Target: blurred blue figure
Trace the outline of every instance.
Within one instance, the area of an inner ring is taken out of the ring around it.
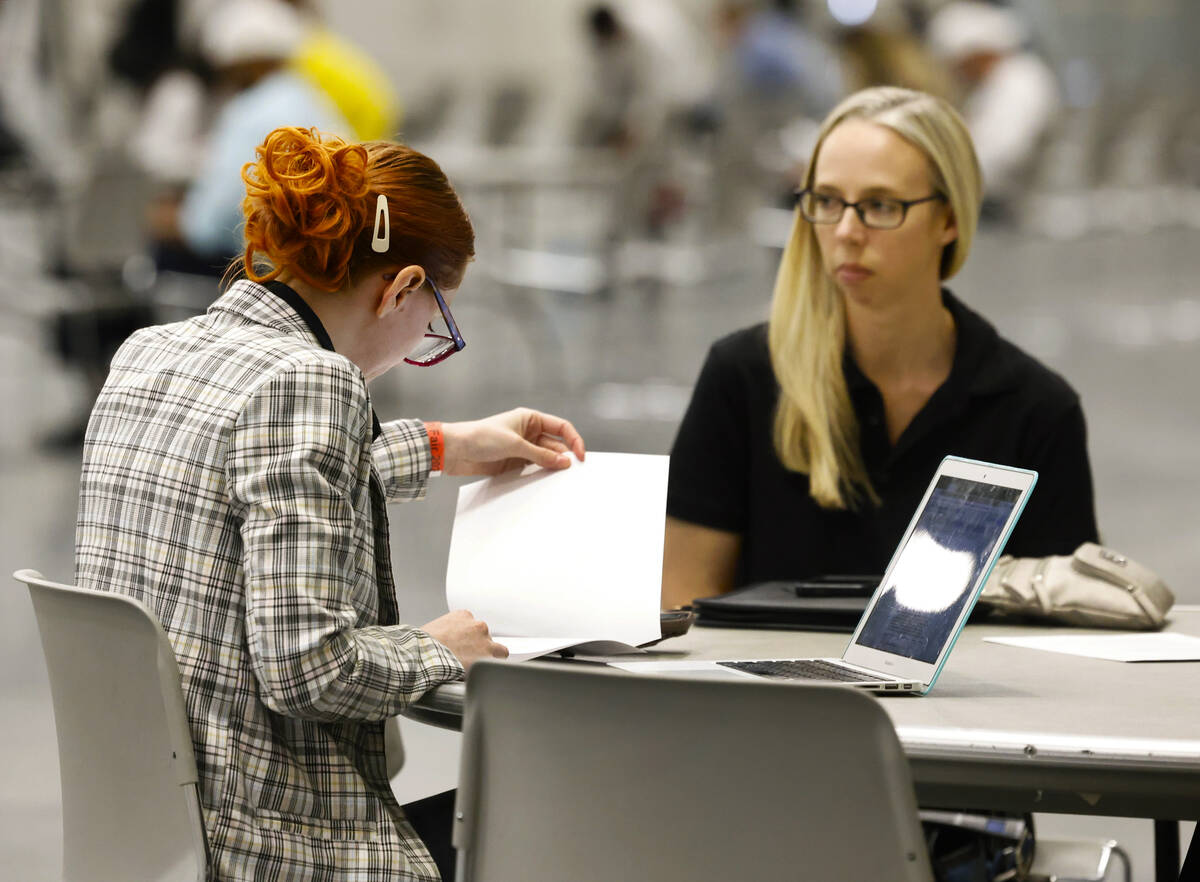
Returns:
[[[792,111],[820,119],[843,95],[843,79],[839,60],[824,42],[806,28],[801,10],[794,0],[772,0],[767,6],[748,15],[733,51],[738,69],[747,90],[766,99],[788,97],[797,99]]]
[[[157,262],[162,269],[218,274],[244,248],[241,234],[242,166],[255,158],[255,148],[270,130],[282,126],[316,127],[324,132],[350,137],[350,127],[327,97],[288,65],[306,32],[296,9],[281,0],[229,0],[208,15],[201,32],[201,50],[232,95],[220,109],[207,140],[203,162],[178,205],[168,201],[157,206],[150,222],[157,241]]]

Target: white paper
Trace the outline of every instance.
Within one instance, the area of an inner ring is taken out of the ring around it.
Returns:
[[[986,637],[986,642],[1121,662],[1190,661],[1200,661],[1200,637],[1174,633],[1140,633],[1112,635],[1058,635],[1023,637]]]
[[[499,636],[493,635],[493,639],[506,647],[509,651],[508,661],[516,662],[523,661],[575,645],[581,641],[573,638],[549,638],[527,637]]]
[[[534,637],[492,636],[495,641],[505,646],[509,651],[508,661],[520,662],[571,647],[570,657],[579,660],[602,661],[607,662],[610,657],[618,656],[644,654],[645,650],[628,644],[616,641],[586,641],[573,638],[540,638]]]
[[[662,661],[612,661],[607,664],[612,667],[631,673],[656,675],[663,674],[684,673],[697,671],[720,670],[714,667],[719,663],[711,660],[696,660],[677,659]]]
[[[585,462],[574,461],[569,469],[551,472],[533,466],[461,487],[450,545],[446,584],[449,609],[465,608],[487,623],[497,642],[506,643],[505,638],[542,638],[558,645],[543,651],[595,640],[616,641],[633,646],[659,639],[662,559],[668,456],[588,452]]]

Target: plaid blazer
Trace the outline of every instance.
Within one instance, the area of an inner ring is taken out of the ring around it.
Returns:
[[[421,498],[430,468],[429,439],[420,420],[388,423],[373,437],[374,418],[363,375],[349,360],[320,345],[320,336],[293,307],[262,286],[239,280],[200,317],[137,331],[118,351],[91,417],[85,441],[76,540],[76,580],[80,586],[135,595],[156,613],[173,643],[181,671],[218,880],[435,880],[439,873],[391,793],[385,766],[383,723],[436,684],[462,677],[462,667],[450,651],[420,629],[398,624],[385,501]]]

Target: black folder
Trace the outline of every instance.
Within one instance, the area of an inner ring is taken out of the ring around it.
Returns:
[[[848,580],[838,578],[828,591],[814,590],[812,581],[774,581],[755,584],[719,596],[695,599],[692,605],[697,613],[696,624],[700,626],[853,632],[880,580],[878,576],[871,581],[865,577],[852,586]]]

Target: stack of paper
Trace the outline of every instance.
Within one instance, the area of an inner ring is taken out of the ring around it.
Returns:
[[[637,646],[660,638],[661,577],[668,457],[660,456],[589,452],[584,462],[573,462],[569,469],[552,472],[534,466],[464,486],[460,490],[450,546],[446,585],[449,609],[467,609],[488,624],[494,639],[508,647],[514,661],[577,645],[590,654],[632,651]]]

